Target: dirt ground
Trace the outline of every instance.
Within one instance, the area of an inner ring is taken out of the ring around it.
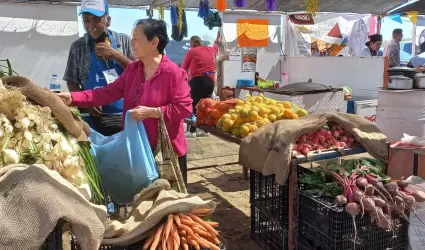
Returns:
[[[250,237],[250,214],[249,191],[249,180],[243,180],[242,167],[236,164],[204,169],[190,170],[192,168],[236,162],[237,162],[239,149],[238,145],[226,142],[213,136],[200,138],[188,139],[188,191],[193,194],[197,194],[204,199],[213,199],[218,202],[218,206],[212,218],[220,223],[220,229],[225,239],[228,250],[257,250],[261,248],[253,242]]]

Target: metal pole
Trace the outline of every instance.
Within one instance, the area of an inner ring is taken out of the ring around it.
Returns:
[[[412,56],[416,56],[416,26],[417,28],[416,24],[413,24],[412,37]]]

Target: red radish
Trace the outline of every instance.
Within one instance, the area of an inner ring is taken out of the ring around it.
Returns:
[[[374,200],[372,198],[366,197],[367,198],[363,198],[362,203],[363,201],[364,209],[367,211],[372,211],[376,210],[376,206]]]
[[[339,147],[345,148],[346,146],[347,145],[343,142],[338,142],[337,145]]]
[[[322,144],[325,149],[329,148],[329,145],[326,141],[322,143]]]
[[[300,135],[299,141],[302,142],[306,142],[307,137],[305,136],[307,135],[302,135],[301,137]]]
[[[353,144],[355,141],[356,140],[352,137],[349,137],[348,140],[349,143]]]
[[[326,140],[329,145],[333,145],[334,143],[333,139],[330,138]]]
[[[359,177],[356,181],[356,185],[361,188],[365,188],[368,184],[368,183],[367,179],[363,177]]]
[[[308,135],[306,136],[310,137],[313,137],[314,136],[314,132],[310,132],[306,134]]]
[[[356,190],[358,191],[355,191],[353,196],[354,200],[355,201],[360,204],[361,211],[362,215],[361,214],[362,218],[364,214],[364,206],[363,201],[364,193],[360,190]]]
[[[379,197],[375,196],[372,197],[372,198],[375,203],[376,207],[380,207],[381,208],[385,206],[386,204],[384,200]]]
[[[325,137],[321,135],[320,137],[319,135],[319,140],[322,144],[326,139]]]
[[[341,141],[344,142],[348,142],[348,137],[346,136],[342,136]]]
[[[406,188],[409,186],[409,182],[405,180],[400,180],[396,182],[401,189],[405,189]]]
[[[297,150],[298,149],[298,145],[296,144],[293,145],[293,150]]]
[[[356,203],[348,203],[345,207],[345,211],[349,213],[351,215],[353,223],[354,231],[355,231],[354,236],[354,245],[353,249],[355,250],[356,246],[357,236],[357,228],[355,220],[355,217],[360,213],[360,209],[358,204]]]
[[[424,192],[420,190],[416,190],[416,192],[413,192],[412,195],[416,201],[417,202],[424,202],[425,200],[425,192]]]
[[[293,156],[298,155],[298,151],[294,150],[293,149],[292,154]]]
[[[334,131],[333,131],[332,135],[337,138],[338,137],[340,136],[340,132],[336,130]]]
[[[327,132],[325,136],[327,140],[328,139],[332,139],[333,137],[331,132]]]
[[[306,155],[311,151],[307,148],[303,148],[301,151],[301,153],[304,155]]]
[[[348,203],[347,202],[346,196],[345,198],[343,195],[340,195],[336,196],[335,200],[335,204],[338,206],[343,206]]]
[[[376,190],[374,186],[370,184],[367,184],[365,187],[365,191],[366,195],[370,196],[374,195],[375,190]]]
[[[322,128],[320,129],[319,130],[320,135],[321,134],[324,134],[328,131],[326,129]]]
[[[343,127],[339,124],[336,124],[336,129],[341,130],[342,128]]]
[[[331,130],[334,131],[338,128],[337,127],[336,125],[332,125]]]

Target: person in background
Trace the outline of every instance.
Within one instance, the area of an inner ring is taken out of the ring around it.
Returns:
[[[70,50],[64,77],[70,92],[85,90],[91,90],[104,87],[111,83],[120,76],[133,58],[130,46],[130,38],[128,35],[117,33],[108,29],[110,25],[111,19],[109,15],[109,9],[106,0],[99,1],[94,6],[90,0],[83,0],[81,3],[81,11],[84,27],[87,33],[81,38],[72,43]],[[112,103],[107,103],[103,106],[88,107],[80,110],[84,120],[90,124],[93,129],[106,136],[112,135],[120,131],[122,127],[122,116],[123,104],[122,100],[117,100]]]
[[[383,38],[381,34],[375,34],[369,36],[369,41],[365,43],[366,48],[362,50],[362,52],[360,56],[365,57],[367,57],[378,56],[378,52],[382,44]]]
[[[311,56],[316,56],[316,49],[315,48],[311,48]]]
[[[183,119],[190,117],[192,113],[192,101],[186,73],[169,59],[164,53],[165,48],[169,40],[167,32],[167,26],[164,21],[153,19],[142,19],[137,22],[132,35],[131,44],[132,52],[137,60],[129,64],[123,73],[114,81],[103,88],[67,93],[58,94],[67,105],[73,105],[84,108],[94,106],[101,106],[122,99],[124,104],[123,109],[124,113],[132,109],[131,118],[143,122],[152,150],[157,147],[158,135],[158,119],[163,116],[175,153],[179,156],[179,164],[184,180],[187,184],[187,146],[184,132]]]
[[[394,29],[392,35],[392,39],[385,48],[384,51],[383,56],[388,56],[389,58],[389,67],[395,67],[400,66],[400,43],[403,37],[403,33],[402,29]]]
[[[218,48],[220,35],[218,31],[216,40],[213,47],[204,46],[203,42],[199,36],[192,36],[190,40],[190,48],[184,58],[181,67],[184,71],[189,71],[189,84],[191,88],[191,96],[193,100],[193,113],[192,120],[195,120],[196,114],[196,106],[201,99],[211,97],[213,93],[215,85],[215,58],[218,52]],[[195,127],[191,127],[187,137],[194,137],[209,134],[202,131],[197,131]]]
[[[408,63],[407,66],[407,67],[416,69],[416,72],[421,72],[422,74],[425,70],[425,42],[419,45],[419,54],[416,56],[411,58]]]

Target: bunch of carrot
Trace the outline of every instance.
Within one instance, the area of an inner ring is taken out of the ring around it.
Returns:
[[[169,214],[165,222],[159,225],[157,229],[152,233],[144,243],[143,250],[148,250],[146,249],[154,250],[158,249],[165,250],[178,250],[180,249],[187,250],[191,249],[200,250],[201,247],[206,249],[217,250],[221,249],[217,246],[221,243],[218,238],[218,231],[214,228],[218,226],[217,222],[206,221],[200,218],[209,213],[210,209],[194,209],[187,213]]]

